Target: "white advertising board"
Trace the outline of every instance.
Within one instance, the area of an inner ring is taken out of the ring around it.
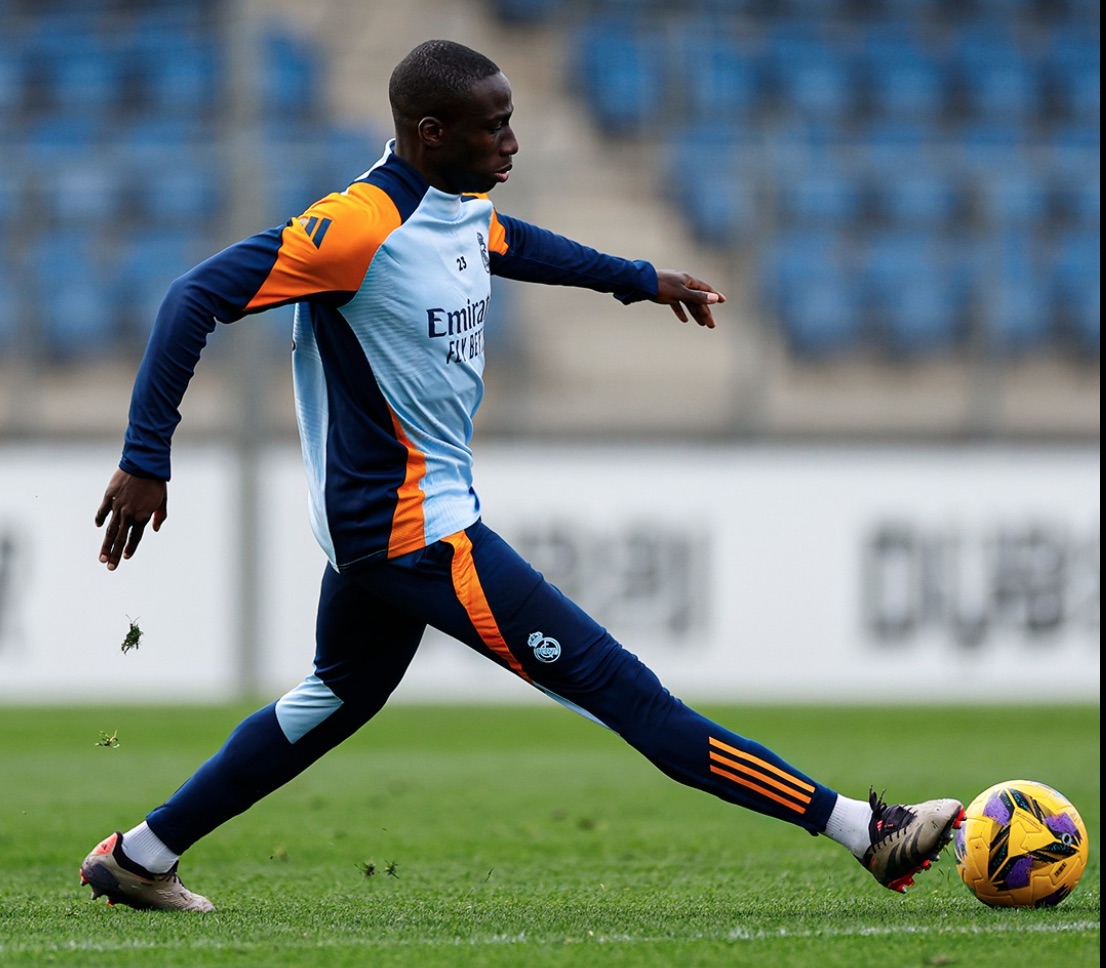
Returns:
[[[657,671],[671,691],[693,701],[1097,701],[1099,696],[1099,458],[1095,449],[886,449],[512,445],[479,448],[476,480],[487,522]],[[8,448],[0,456],[0,701],[220,699],[236,692],[236,523],[232,518],[235,466],[229,452],[177,448],[168,522],[159,534],[148,534],[137,556],[110,575],[95,561],[100,537],[90,521],[116,457],[112,451]],[[325,560],[308,531],[304,470],[294,445],[266,453],[261,476],[261,692],[277,696],[310,671],[316,595]],[[532,690],[460,645],[430,631],[394,701],[528,701]],[[130,617],[141,617],[142,646],[124,655],[119,647]]]
[[[228,699],[233,693],[233,645],[226,632],[234,627],[231,500],[227,497],[235,465],[226,451],[186,449],[176,457],[184,485],[170,488],[167,521],[159,533],[148,530],[137,556],[110,573],[97,561],[104,532],[95,528],[94,516],[119,455],[119,447],[26,447],[0,447],[0,701],[57,701],[91,703],[120,699],[139,701]],[[133,620],[143,633],[136,648],[123,652],[121,646]]]

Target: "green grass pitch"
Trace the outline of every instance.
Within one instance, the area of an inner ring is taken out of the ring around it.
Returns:
[[[903,897],[884,890],[836,845],[674,784],[610,733],[552,704],[519,708],[393,706],[309,771],[193,848],[181,864],[185,883],[211,898],[219,910],[207,917],[136,911],[92,901],[76,875],[80,859],[104,835],[137,822],[212,752],[248,708],[0,708],[0,959],[4,966],[320,966],[534,968],[545,966],[880,966],[1090,966],[1100,962],[1100,798],[1099,705],[863,708],[765,706],[704,709],[728,726],[774,747],[794,764],[847,793],[863,796],[871,784],[898,801],[953,794],[966,801],[994,781],[1022,777],[1048,782],[1070,798],[1083,815],[1091,840],[1091,861],[1076,892],[1054,910],[990,910],[970,896],[957,876],[951,851]],[[114,733],[119,746],[98,745]]]

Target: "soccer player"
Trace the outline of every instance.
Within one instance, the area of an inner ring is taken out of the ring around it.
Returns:
[[[388,88],[396,135],[375,165],[341,192],[327,195],[299,217],[229,247],[175,280],[163,301],[134,385],[123,453],[96,513],[96,526],[107,525],[99,560],[111,571],[135,553],[149,522],[157,532],[166,520],[171,441],[187,384],[215,321],[230,322],[274,306],[296,303],[292,370],[313,531],[327,557],[318,606],[314,669],[301,683],[238,725],[221,749],[134,828],[109,835],[82,861],[81,880],[110,901],[134,907],[210,911],[214,905],[180,883],[177,860],[195,842],[287,782],[374,717],[401,680],[428,624],[442,630],[569,707],[607,726],[673,779],[839,842],[884,886],[901,892],[938,856],[962,818],[962,804],[949,798],[902,806],[845,797],[797,769],[767,748],[710,721],[671,695],[643,663],[540,575],[485,523],[472,476],[471,421],[483,394],[484,327],[493,276],[607,292],[624,303],[647,301],[670,306],[679,320],[714,328],[713,310],[726,297],[689,273],[607,255],[496,211],[487,193],[508,180],[519,145],[511,126],[512,94],[507,79],[488,57],[453,42],[433,39],[415,48],[395,68]]]

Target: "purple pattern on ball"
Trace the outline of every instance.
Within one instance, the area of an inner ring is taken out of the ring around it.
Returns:
[[[1047,818],[1045,822],[1049,830],[1056,835],[1068,835],[1074,838],[1078,838],[1078,831],[1076,825],[1069,815],[1065,813],[1061,813]]]
[[[990,798],[987,802],[983,810],[983,816],[996,822],[1003,826],[1008,826],[1013,812],[1003,803],[1002,797],[997,795]]]
[[[1029,882],[1029,878],[1033,865],[1033,858],[1028,856],[1023,856],[1014,863],[1005,879],[1005,886],[1009,889],[1021,888],[1027,886]]]

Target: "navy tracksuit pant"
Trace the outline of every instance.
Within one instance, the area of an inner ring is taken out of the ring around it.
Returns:
[[[429,624],[515,673],[564,704],[612,729],[671,778],[755,811],[782,819],[816,833],[824,829],[837,793],[802,774],[770,750],[713,723],[672,696],[649,668],[530,566],[495,532],[479,522],[427,548],[345,574],[328,567],[323,578],[318,611],[314,673],[284,696],[242,721],[217,753],[147,818],[149,826],[177,854],[293,777],[360,728],[382,708],[402,678]]]

